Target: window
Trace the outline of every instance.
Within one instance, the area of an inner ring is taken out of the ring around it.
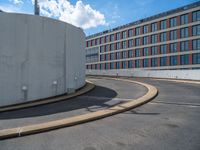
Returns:
[[[108,52],[109,50],[109,45],[105,45],[105,52]]]
[[[122,53],[118,52],[116,54],[116,59],[121,59],[121,54]]]
[[[144,25],[146,26],[143,26],[143,31],[144,35],[146,33],[148,33],[148,25]]]
[[[107,39],[105,39],[106,43],[109,42],[109,37],[108,34],[105,38]]]
[[[172,53],[177,52],[177,43],[171,43],[170,46],[170,52]]]
[[[114,40],[114,34],[111,34],[110,37],[110,41],[113,42]]]
[[[170,20],[170,27],[173,27],[177,25],[176,17],[172,18]]]
[[[176,40],[177,38],[177,31],[176,30],[172,30],[171,32],[170,30],[170,40]]]
[[[148,36],[144,36],[146,37],[143,37],[143,45],[149,44],[148,43]]]
[[[126,58],[126,51],[123,51],[122,54],[122,58]]]
[[[143,51],[144,56],[148,56],[148,48],[144,48]]]
[[[156,43],[158,39],[157,34],[153,35],[151,35],[151,43]]]
[[[177,56],[170,56],[170,65],[173,66],[177,65]]]
[[[116,65],[117,69],[120,69],[120,62],[116,62]]]
[[[157,46],[153,46],[152,48],[151,46],[151,53],[152,55],[156,55],[158,53],[157,48]]]
[[[136,49],[135,52],[135,57],[140,57],[140,49]]]
[[[128,37],[132,37],[133,35],[133,29],[129,29],[128,32]]]
[[[151,26],[151,30],[152,32],[157,31],[157,23],[152,23]]]
[[[193,40],[192,43],[192,49],[195,50],[200,50],[200,39],[195,39],[197,40]]]
[[[148,63],[149,65],[148,60],[148,59],[143,59],[143,67],[148,67]]]
[[[180,43],[180,51],[188,51],[189,50],[188,41],[184,41]]]
[[[109,60],[109,54],[107,54],[106,53],[105,58],[106,61]]]
[[[116,54],[112,53],[110,55],[110,60],[114,60],[114,55]]]
[[[140,46],[140,38],[136,38],[136,43],[135,41],[136,45],[136,46]]]
[[[154,67],[158,66],[157,59],[158,58],[152,58],[151,61],[151,66]]]
[[[167,40],[167,36],[166,32],[164,32],[160,34],[160,38],[161,42],[163,42]]]
[[[122,41],[122,49],[125,49],[126,47],[126,41]]]
[[[123,31],[122,34],[122,39],[125,39],[126,37],[126,31]]]
[[[193,26],[192,29],[192,35],[195,36],[200,35],[200,25],[195,25],[197,26]]]
[[[166,66],[167,64],[167,57],[160,57],[160,66]]]
[[[105,59],[104,55],[100,55],[100,61],[104,61]]]
[[[116,33],[116,40],[120,40],[120,33]]]
[[[113,51],[114,49],[114,43],[110,44],[110,50]]]
[[[188,14],[183,14],[185,15],[181,15],[180,20],[180,24],[182,25],[188,23]]]
[[[140,35],[140,27],[137,27],[136,30],[136,36],[139,35]]]
[[[131,60],[129,61],[128,62],[128,68],[133,68],[133,61]]]
[[[188,37],[188,28],[183,28],[181,29],[181,33],[180,37],[183,38]]]
[[[167,45],[165,44],[163,45],[161,45],[160,48],[160,53],[162,54],[166,54],[167,52]]]
[[[133,56],[133,50],[129,50],[128,53],[128,58],[132,58]]]
[[[131,39],[132,40],[128,40],[128,47],[130,47],[128,48],[133,47],[133,40]]]
[[[193,22],[198,21],[200,20],[200,10],[193,12],[192,15],[192,20]]]
[[[161,21],[160,26],[161,31],[162,29],[166,29],[166,20],[162,20],[164,21]]]
[[[114,62],[111,62],[110,65],[110,69],[114,69]]]
[[[188,54],[186,55],[180,55],[180,63],[181,65],[185,65],[189,64],[189,55]]]
[[[197,54],[192,54],[192,63],[195,64],[200,64],[200,53],[195,53]]]
[[[135,68],[139,68],[140,66],[140,60],[135,60]]]
[[[121,48],[120,43],[121,42],[117,42],[116,45],[116,50],[119,50]]]
[[[123,61],[122,64],[122,69],[126,69],[127,68],[126,64],[126,61]]]
[[[100,46],[100,53],[103,53],[104,51],[104,46]]]
[[[104,37],[101,37],[100,40],[100,44],[103,44],[104,42]]]
[[[100,38],[96,39],[95,40],[95,44],[98,45],[100,44],[99,39]]]
[[[103,70],[104,68],[104,64],[100,64],[100,70]]]
[[[95,40],[92,40],[92,46],[96,45],[95,44]]]

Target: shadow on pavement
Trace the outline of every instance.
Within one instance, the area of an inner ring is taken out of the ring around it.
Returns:
[[[0,113],[0,119],[11,119],[20,118],[33,117],[42,116],[59,113],[64,112],[72,111],[78,109],[88,109],[88,108],[93,106],[101,108],[102,107],[110,107],[109,105],[105,104],[106,102],[117,96],[117,94],[114,90],[104,87],[100,86],[96,86],[93,90],[87,93],[77,97],[70,99],[54,103],[28,108],[12,111],[4,112]]]

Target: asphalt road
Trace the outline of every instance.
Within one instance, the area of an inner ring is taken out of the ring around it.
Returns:
[[[0,141],[0,150],[80,150],[142,150],[146,149],[151,150],[200,150],[200,85],[170,82],[164,81],[157,81],[149,79],[136,79],[153,85],[157,87],[159,91],[159,95],[152,101],[140,107],[117,115],[91,122],[75,126],[38,134]],[[50,116],[59,116],[59,114],[66,115],[71,112],[81,113],[93,110],[94,105],[99,109],[104,108],[130,98],[136,98],[142,95],[146,92],[144,87],[127,83],[118,82],[110,80],[93,80],[98,86],[103,88],[101,92],[95,91],[89,93],[82,99],[86,101],[87,98],[92,98],[99,102],[96,106],[93,101],[86,105],[73,107],[74,109],[63,109],[55,111],[50,111]],[[23,111],[28,112],[28,110],[21,110],[22,112],[17,112],[10,114],[0,114],[0,124],[9,126],[8,122],[11,120],[13,124],[15,120],[21,120],[33,118],[48,117],[47,112],[42,112],[37,114],[33,113],[32,115],[24,114]],[[53,109],[55,108],[46,105],[46,109],[49,108]],[[82,111],[77,112],[77,108]],[[87,105],[86,109],[83,108]],[[81,100],[77,100],[79,103]]]

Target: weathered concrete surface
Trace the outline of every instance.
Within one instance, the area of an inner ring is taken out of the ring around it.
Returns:
[[[85,54],[84,50],[85,46],[85,36],[82,30],[69,24],[48,18],[36,16],[21,14],[0,13],[0,86],[0,106],[3,106],[16,103],[48,97],[61,94],[66,92],[73,91],[70,89],[77,89],[85,84]]]

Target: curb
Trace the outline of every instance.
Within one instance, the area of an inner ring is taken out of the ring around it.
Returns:
[[[141,105],[148,102],[154,98],[158,93],[158,91],[154,86],[144,83],[136,81],[127,80],[127,79],[105,78],[103,76],[103,79],[116,80],[134,83],[141,85],[147,88],[148,92],[144,95],[142,97],[135,99],[130,100],[132,101],[127,102],[111,107],[107,109],[101,110],[94,112],[77,116],[72,117],[64,119],[57,120],[43,123],[31,125],[24,126],[22,127],[7,129],[0,130],[0,139],[12,138],[27,135],[38,133],[51,130],[75,125],[103,118],[116,114],[126,111]]]
[[[94,90],[95,85],[91,82],[90,81],[86,81],[86,83],[84,87],[80,88],[77,92],[67,95],[65,94],[61,96],[51,97],[53,98],[48,98],[40,100],[33,101],[22,103],[17,104],[13,105],[0,107],[0,113],[2,112],[15,110],[20,109],[32,107],[46,104],[53,103],[65,100],[79,96],[88,92],[92,90],[93,88]]]
[[[193,81],[187,80],[183,80],[179,79],[181,80],[171,79],[162,79],[156,78],[152,78],[152,80],[164,81],[168,81],[180,83],[187,83],[196,84],[200,84],[200,81]]]

